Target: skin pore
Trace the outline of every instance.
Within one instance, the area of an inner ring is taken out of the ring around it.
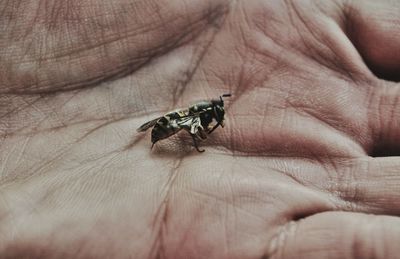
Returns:
[[[375,1],[263,0],[118,0],[112,1],[0,0],[0,258],[194,258],[238,259],[267,258],[389,258],[400,254],[400,172],[400,101],[400,3],[395,0]],[[225,93],[233,93],[226,101],[226,127],[218,129],[199,145],[207,151],[200,154],[193,148],[190,136],[180,134],[157,143],[151,152],[150,134],[137,134],[136,129],[143,123],[177,108],[186,107],[199,100],[215,98]]]

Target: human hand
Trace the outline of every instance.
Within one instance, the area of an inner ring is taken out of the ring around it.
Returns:
[[[398,256],[400,237],[400,192],[399,157],[385,157],[398,154],[400,135],[398,71],[400,67],[399,5],[397,1],[222,1],[128,1],[38,1],[0,1],[0,18],[1,146],[0,253],[3,258],[302,258],[385,258]],[[191,139],[181,134],[160,142],[150,152],[150,136],[135,133],[136,128],[146,121],[178,107],[184,107],[200,99],[214,98],[224,93],[232,93],[233,97],[226,101],[226,127],[215,131],[201,146],[207,152],[199,154],[192,147]]]

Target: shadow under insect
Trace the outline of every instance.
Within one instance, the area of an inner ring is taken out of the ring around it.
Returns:
[[[206,151],[199,148],[199,141],[207,139],[207,136],[220,126],[224,127],[224,118],[225,114],[223,97],[231,97],[231,94],[225,94],[216,99],[199,102],[185,109],[182,109],[170,112],[161,117],[157,118],[145,123],[136,130],[139,132],[144,132],[150,128],[152,128],[151,135],[152,148],[159,141],[170,137],[183,130],[189,133],[194,146],[198,152],[202,152]]]

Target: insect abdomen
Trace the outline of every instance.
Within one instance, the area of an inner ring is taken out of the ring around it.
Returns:
[[[178,132],[181,128],[177,127],[170,123],[170,119],[168,115],[166,115],[158,120],[153,129],[152,128],[151,139],[152,143],[154,143],[158,141],[169,137],[173,135]]]

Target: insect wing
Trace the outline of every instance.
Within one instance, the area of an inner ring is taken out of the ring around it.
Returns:
[[[160,117],[158,118],[157,118],[145,123],[138,128],[137,131],[138,132],[143,132],[145,131],[151,127],[153,127],[161,117]]]

